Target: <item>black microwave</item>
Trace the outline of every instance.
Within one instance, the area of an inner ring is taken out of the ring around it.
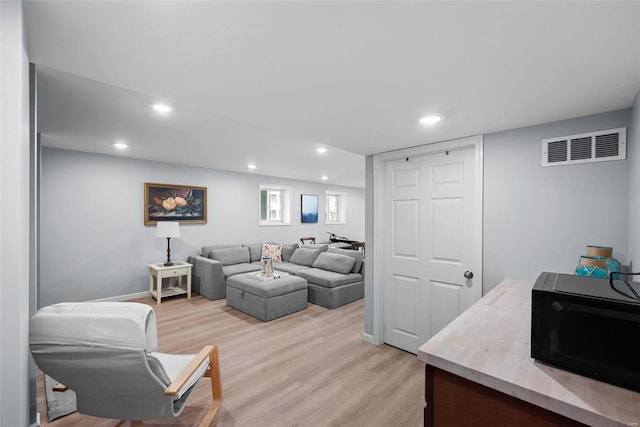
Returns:
[[[572,275],[545,272],[541,274],[535,283],[532,292],[531,356],[539,361],[565,370],[636,391],[640,391],[640,283],[620,280],[599,279]]]

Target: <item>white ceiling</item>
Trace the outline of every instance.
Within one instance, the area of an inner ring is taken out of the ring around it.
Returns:
[[[364,187],[364,155],[476,134],[492,132],[630,107],[640,86],[640,3],[606,1],[576,2],[294,1],[24,1],[31,61],[39,66],[39,129],[45,146],[155,160],[203,167],[314,181],[327,174],[329,184]],[[424,128],[416,120],[430,111],[444,114],[446,118],[438,127]],[[159,99],[176,107],[171,115],[159,118],[148,106]],[[112,143],[120,137],[130,144],[128,151],[115,153]],[[313,151],[318,145],[331,148],[323,157]],[[244,168],[248,162],[257,162],[258,168],[251,172]]]

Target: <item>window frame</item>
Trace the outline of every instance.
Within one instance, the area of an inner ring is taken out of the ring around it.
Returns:
[[[347,224],[347,193],[345,192],[329,190],[325,190],[325,225]],[[329,198],[335,198],[336,202],[336,219],[330,219],[329,208],[333,203],[329,201]]]
[[[291,225],[291,204],[292,188],[287,186],[274,184],[260,184],[258,194],[258,214],[259,226],[282,226]],[[266,191],[266,200],[269,201],[272,192],[278,194],[280,200],[278,209],[281,213],[281,218],[273,220],[269,218],[270,203],[267,203],[267,206],[263,208],[263,192]],[[263,219],[263,210],[266,215],[265,219]]]

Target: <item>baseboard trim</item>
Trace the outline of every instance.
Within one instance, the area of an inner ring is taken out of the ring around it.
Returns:
[[[382,343],[377,341],[372,334],[363,333],[362,337],[365,342],[376,345],[381,345]]]
[[[141,292],[123,295],[105,298],[93,300],[90,301],[93,302],[107,302],[114,301],[116,302],[121,301],[125,301],[133,299],[141,298],[146,296],[150,293],[147,291],[143,291],[145,292]]]

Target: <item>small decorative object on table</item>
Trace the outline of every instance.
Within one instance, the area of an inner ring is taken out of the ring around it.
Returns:
[[[600,256],[584,255],[580,257],[580,264],[576,267],[575,274],[579,276],[591,277],[604,279],[609,278],[610,271],[608,267],[606,262],[607,258]]]
[[[273,258],[269,256],[265,256],[261,258],[261,275],[266,277],[270,277],[273,276],[274,272],[273,263]]]
[[[606,264],[608,268],[611,272],[621,272],[621,263],[617,259],[613,258],[613,247],[602,246],[588,245],[587,248],[587,255],[593,256],[597,256],[606,258]],[[615,274],[613,278],[617,279],[619,275]]]

